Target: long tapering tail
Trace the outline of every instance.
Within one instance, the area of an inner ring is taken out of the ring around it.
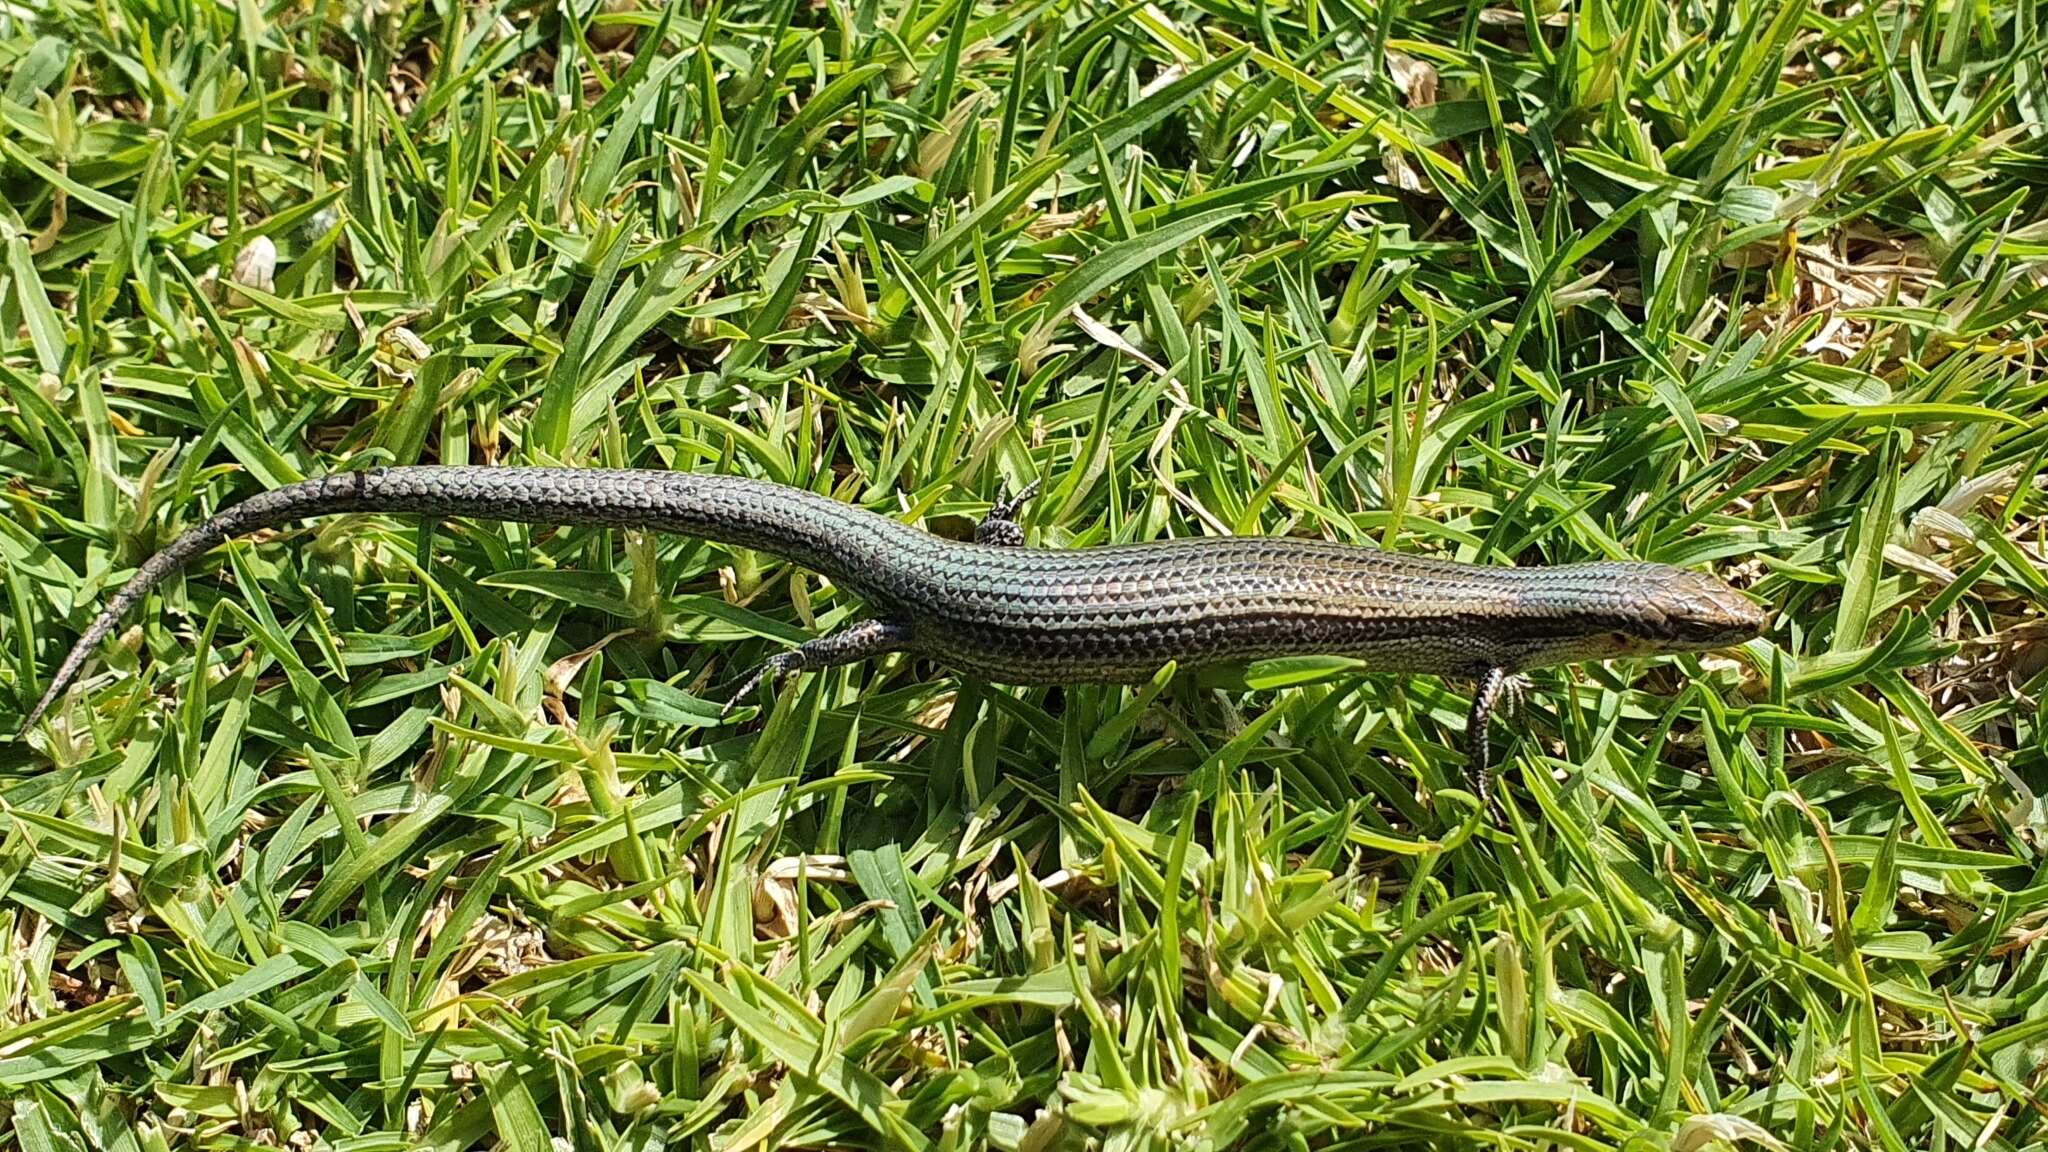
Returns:
[[[763,549],[826,575],[865,596],[879,591],[872,582],[908,553],[938,543],[914,527],[801,490],[739,477],[638,470],[417,466],[338,473],[264,492],[224,509],[149,558],[108,602],[63,660],[21,729],[23,736],[42,719],[125,615],[169,576],[231,537],[312,517],[341,512],[411,513],[555,524],[594,524],[680,532],[713,542]]]
[[[45,691],[22,725],[21,735],[31,731],[73,681],[83,665],[120,623],[129,611],[172,574],[229,538],[346,508],[359,501],[369,473],[347,472],[288,485],[237,503],[177,537],[170,545],[148,558],[122,588],[112,596],[64,658]]]

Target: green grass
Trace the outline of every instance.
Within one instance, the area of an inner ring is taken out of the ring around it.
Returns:
[[[2018,1150],[2048,1148],[2048,884],[2043,736],[2048,268],[2048,5],[1614,0],[1490,7],[1442,0],[1162,0],[1155,4],[751,0],[690,6],[33,0],[0,8],[0,558],[0,726],[13,726],[103,596],[170,534],[242,495],[336,469],[418,461],[628,465],[761,475],[963,535],[1003,483],[1046,478],[1026,525],[1046,547],[1226,532],[1294,533],[1499,564],[1631,556],[1717,570],[1772,609],[1770,634],[1734,654],[1543,672],[1498,745],[1510,815],[1488,825],[1460,788],[1466,684],[1295,664],[1129,689],[1006,690],[900,658],[798,679],[773,708],[717,718],[718,691],[767,654],[859,612],[849,597],[768,557],[628,533],[355,517],[222,548],[137,614],[35,746],[0,744],[0,1090],[20,1152],[198,1149],[1307,1148]],[[276,272],[226,284],[266,241]]]

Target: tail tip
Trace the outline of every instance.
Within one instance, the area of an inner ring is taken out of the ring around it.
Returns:
[[[38,702],[30,711],[13,734],[13,741],[18,744],[27,744],[31,735],[48,712],[48,700]]]
[[[24,745],[39,725],[54,713],[65,692],[72,684],[72,678],[67,670],[45,688],[42,695],[28,712],[14,733],[14,742]]]

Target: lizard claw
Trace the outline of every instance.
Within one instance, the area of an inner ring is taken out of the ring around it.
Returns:
[[[721,719],[728,718],[735,709],[743,704],[752,691],[764,681],[768,681],[772,690],[779,686],[784,677],[797,669],[802,663],[802,659],[795,651],[778,654],[769,658],[756,667],[734,692],[730,694],[720,713]]]
[[[1013,496],[1006,495],[1006,487],[1000,487],[987,515],[975,529],[975,539],[977,543],[1008,547],[1018,547],[1024,544],[1024,532],[1015,518],[1021,507],[1038,493],[1042,481],[1035,479]]]
[[[1524,704],[1526,694],[1533,689],[1533,682],[1526,674],[1512,673],[1504,678],[1501,687],[1502,691],[1499,712],[1503,717],[1511,719],[1519,715]]]
[[[1006,486],[999,488],[997,498],[991,508],[989,515],[991,519],[1011,520],[1022,507],[1039,493],[1043,480],[1035,478],[1013,496],[1006,495]]]

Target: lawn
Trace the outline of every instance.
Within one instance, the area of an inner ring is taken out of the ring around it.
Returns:
[[[1004,688],[902,656],[799,678],[723,718],[724,692],[765,656],[859,616],[857,600],[771,556],[645,533],[371,515],[319,521],[220,547],[132,615],[52,721],[0,750],[0,1151],[994,1149],[1988,1150],[2048,1149],[2048,741],[2048,491],[2048,4],[2016,2],[1229,0],[564,1],[17,0],[0,6],[0,728],[13,729],[103,599],[171,535],[242,496],[342,469],[421,462],[632,466],[758,476],[964,537],[1003,487],[1045,481],[1023,522],[1037,547],[1251,532],[1302,535],[1501,565],[1635,557],[1715,571],[1770,609],[1768,635],[1732,652],[1540,671],[1494,740],[1502,807],[1483,814],[1463,776],[1467,683],[1298,660],[1124,687]]]

